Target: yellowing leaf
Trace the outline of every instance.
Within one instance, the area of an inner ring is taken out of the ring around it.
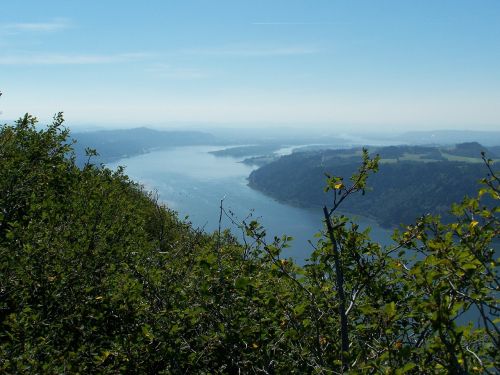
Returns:
[[[396,312],[396,305],[394,302],[390,302],[384,306],[384,311],[386,314],[388,318],[392,318],[395,316]]]

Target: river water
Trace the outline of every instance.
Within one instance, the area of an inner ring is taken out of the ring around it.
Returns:
[[[306,209],[294,207],[281,203],[247,186],[247,177],[255,167],[242,164],[240,159],[214,156],[208,152],[218,150],[222,147],[206,146],[188,146],[153,152],[121,160],[108,166],[113,169],[120,165],[126,167],[125,171],[132,179],[141,183],[149,190],[156,190],[161,200],[178,213],[180,218],[187,217],[194,226],[210,232],[218,229],[221,199],[225,211],[234,213],[235,218],[241,221],[251,214],[256,219],[265,227],[268,238],[280,237],[285,234],[294,238],[290,248],[285,251],[284,256],[293,258],[301,264],[308,258],[313,248],[309,241],[315,242],[314,235],[322,229],[322,208]],[[368,226],[372,228],[371,234],[372,240],[389,245],[391,231],[382,228],[374,221],[361,217],[355,218],[362,228]],[[227,217],[223,217],[222,227],[231,229],[235,235],[240,236],[241,232]]]

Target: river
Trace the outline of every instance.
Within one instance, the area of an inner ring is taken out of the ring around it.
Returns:
[[[314,235],[322,229],[322,210],[298,208],[281,203],[248,187],[246,178],[255,167],[242,164],[240,159],[229,157],[216,157],[208,152],[218,150],[222,147],[206,146],[188,146],[153,152],[124,159],[107,166],[113,169],[119,165],[124,166],[127,175],[144,185],[146,189],[157,191],[161,200],[178,213],[180,218],[186,217],[195,227],[202,228],[206,231],[213,231],[218,229],[221,199],[226,212],[232,212],[240,222],[250,214],[266,228],[268,238],[280,237],[285,234],[294,238],[290,248],[286,249],[284,256],[292,258],[302,264],[309,256],[313,248],[309,241],[315,242]],[[389,244],[391,231],[381,228],[375,221],[362,217],[356,217],[357,222],[363,228],[368,226],[372,228],[371,236],[373,240],[385,244]],[[230,228],[235,235],[240,236],[240,230],[225,216],[222,222],[222,228]]]

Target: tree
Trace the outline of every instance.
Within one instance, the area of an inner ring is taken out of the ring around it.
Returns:
[[[379,165],[365,151],[360,169],[350,180],[328,176],[327,189],[333,196],[332,207],[325,207],[325,230],[321,234],[308,263],[303,268],[281,255],[292,238],[285,236],[268,241],[264,228],[250,217],[237,224],[246,235],[242,244],[223,228],[211,234],[194,229],[123,173],[123,168],[115,171],[93,164],[91,157],[81,169],[76,165],[68,130],[64,127],[61,113],[44,129],[37,128],[35,118],[27,114],[13,125],[0,127],[0,371],[4,373],[94,373],[376,373],[495,373],[498,369],[498,265],[493,244],[499,233],[499,180],[491,162],[484,157],[487,173],[481,191],[453,207],[455,221],[444,225],[438,217],[425,216],[395,234],[395,246],[383,247],[369,239],[369,231],[360,231],[356,223],[336,211],[342,202],[368,190],[368,177]]]
[[[343,215],[335,216],[335,212],[345,199],[357,192],[365,193],[368,174],[378,170],[378,157],[371,159],[364,149],[362,165],[351,178],[351,185],[344,184],[343,178],[328,176],[326,191],[333,190],[333,204],[331,208],[324,207],[326,230],[306,269],[307,288],[314,295],[313,316],[323,317],[312,321],[321,347],[318,363],[327,363],[324,370],[337,363],[336,371],[387,372],[403,373],[409,371],[420,373],[439,371],[451,373],[492,372],[498,371],[499,306],[498,261],[493,242],[499,236],[499,180],[489,160],[483,157],[489,175],[482,181],[484,185],[475,198],[467,198],[453,207],[455,222],[443,225],[438,217],[427,216],[419,219],[415,224],[395,233],[396,246],[384,248],[368,239],[369,231],[359,232],[358,226]],[[336,315],[335,322],[330,321]]]

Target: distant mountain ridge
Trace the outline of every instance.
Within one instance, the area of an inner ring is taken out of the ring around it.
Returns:
[[[434,131],[415,131],[407,132],[397,136],[397,139],[414,144],[434,144],[436,145],[453,144],[475,142],[479,143],[485,146],[496,146],[500,145],[500,131],[487,131],[465,130],[436,130]]]
[[[77,156],[77,161],[80,165],[86,161],[85,150],[87,148],[98,149],[99,155],[94,161],[105,163],[162,148],[179,146],[215,144],[216,138],[211,134],[198,131],[161,131],[152,129],[145,127],[137,127],[139,128],[112,130],[102,130],[98,131],[74,133],[72,136],[76,141],[74,148]]]

